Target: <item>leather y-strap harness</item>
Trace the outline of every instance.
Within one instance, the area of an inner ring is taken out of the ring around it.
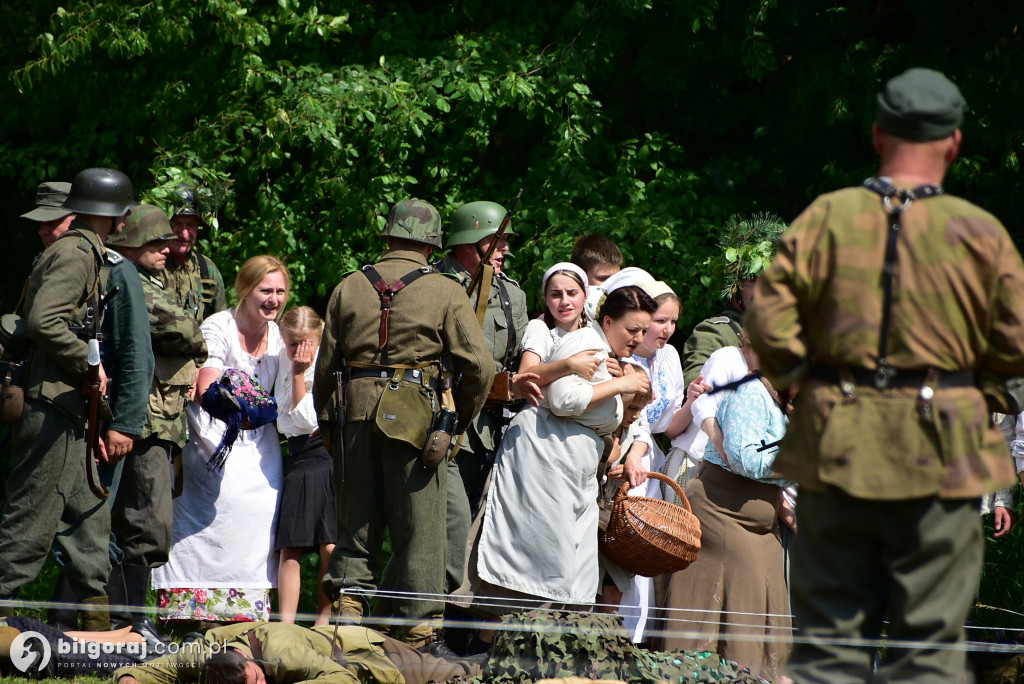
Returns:
[[[889,228],[885,256],[883,288],[884,298],[878,350],[877,366],[874,376],[875,387],[880,390],[888,388],[896,372],[889,367],[887,355],[893,293],[893,286],[897,257],[897,244],[901,223],[901,215],[915,200],[944,195],[944,190],[940,185],[928,184],[919,186],[910,190],[897,188],[888,181],[873,176],[863,182],[863,186],[881,196],[883,207],[889,218]]]
[[[372,265],[364,265],[361,270],[377,292],[380,300],[381,316],[378,335],[379,339],[379,349],[381,356],[381,365],[389,365],[388,350],[388,326],[389,314],[393,300],[398,292],[422,276],[432,273],[439,273],[433,267],[427,266],[419,268],[406,274],[389,285]]]

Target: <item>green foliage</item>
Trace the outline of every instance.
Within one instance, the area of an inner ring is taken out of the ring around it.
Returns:
[[[997,540],[993,535],[994,531],[991,516],[986,516],[985,525],[986,538],[985,559],[978,601],[978,607],[973,620],[974,624],[987,627],[1008,627],[1014,629],[1024,629],[1024,613],[1021,609],[1024,604],[1024,576],[1021,571],[1024,566],[1024,529],[1020,526],[1024,518],[1024,502],[1019,488],[1014,487],[1016,501],[1014,507],[1014,523],[1008,535]],[[974,634],[968,636],[978,637]]]
[[[721,291],[721,300],[730,301],[740,289],[743,281],[755,278],[765,270],[775,256],[778,240],[786,228],[786,224],[777,216],[770,213],[756,213],[747,220],[731,215],[719,233],[718,244],[719,252],[705,261],[701,282],[704,287],[717,286]]]

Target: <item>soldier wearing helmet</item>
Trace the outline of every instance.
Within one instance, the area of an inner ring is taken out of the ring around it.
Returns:
[[[63,558],[68,579],[77,599],[89,607],[82,612],[86,629],[108,629],[106,584],[110,569],[108,546],[110,523],[108,507],[88,488],[85,453],[86,401],[83,393],[88,365],[87,338],[98,335],[104,314],[99,302],[115,275],[103,243],[109,234],[119,233],[134,201],[131,181],[119,170],[92,167],[77,174],[61,207],[77,215],[69,229],[44,251],[32,270],[25,296],[25,316],[29,337],[35,346],[30,355],[23,414],[14,426],[10,476],[5,484],[7,502],[0,523],[0,601],[15,596],[21,586],[35,579],[54,541]],[[102,460],[112,463],[125,455],[143,424],[132,425],[132,408],[123,405],[100,447]],[[119,374],[119,380],[131,383],[143,375],[147,385],[152,375],[152,358],[139,353],[138,373]],[[128,283],[118,296],[123,301],[142,301],[141,287],[136,280],[134,290]],[[128,325],[145,329],[148,325],[143,306],[140,318]],[[100,364],[100,391],[106,394],[108,377]]]
[[[384,528],[390,529],[395,584],[414,597],[393,600],[392,613],[412,621],[404,631],[405,642],[436,655],[446,651],[432,627],[444,610],[447,469],[421,461],[429,428],[442,403],[448,404],[442,388],[442,358],[447,360],[446,370],[456,379],[450,398],[458,420],[453,435],[468,427],[483,405],[494,373],[494,364],[463,288],[428,265],[429,255],[442,244],[438,210],[423,200],[411,199],[398,202],[392,209],[382,233],[389,248],[379,262],[346,276],[331,295],[315,374],[314,397],[324,442],[334,448],[339,537],[323,581],[325,593],[335,599],[335,615],[359,621],[376,586]]]
[[[706,260],[705,264],[709,272],[709,279],[722,287],[721,296],[725,304],[721,313],[698,323],[684,344],[683,359],[684,382],[687,386],[699,377],[701,369],[712,353],[722,347],[743,347],[742,322],[743,313],[750,304],[758,277],[767,268],[775,254],[778,241],[787,226],[779,217],[769,213],[757,213],[748,219],[730,218],[719,233],[720,254]],[[697,459],[702,457],[702,450]]]
[[[495,236],[506,213],[505,207],[493,202],[475,200],[458,208],[452,218],[452,231],[445,245],[452,252],[434,266],[439,270],[454,276],[467,288],[492,242],[497,238],[498,244],[488,267],[470,302],[474,309],[491,353],[496,373],[513,370],[518,360],[517,351],[528,321],[526,297],[516,282],[504,273],[506,259],[511,257],[507,235],[515,235],[510,224],[501,238]],[[462,583],[470,523],[482,499],[484,483],[493,464],[504,423],[502,405],[490,403],[470,427],[462,441],[460,451],[450,463],[449,524],[447,591],[455,591]]]
[[[155,626],[144,612],[152,569],[167,563],[171,543],[173,511],[171,473],[168,465],[183,448],[186,434],[185,400],[207,355],[207,348],[198,321],[180,306],[174,292],[166,289],[159,276],[166,266],[171,243],[176,237],[165,213],[156,206],[141,204],[133,207],[122,233],[108,237],[107,246],[124,256],[144,294],[148,323],[145,329],[147,341],[155,358],[155,371],[146,390],[148,413],[138,439],[126,459],[111,513],[111,527],[124,557],[112,570],[109,589],[112,602],[129,606],[130,612],[112,616],[114,629],[130,625],[153,645],[160,640]]]
[[[170,252],[165,270],[161,272],[161,279],[170,291],[175,292],[182,307],[200,323],[212,314],[227,309],[226,290],[221,272],[211,259],[195,251],[195,245],[201,228],[206,225],[207,214],[213,210],[202,206],[202,197],[193,186],[180,185],[175,191],[176,198],[169,224],[176,238],[169,242]]]

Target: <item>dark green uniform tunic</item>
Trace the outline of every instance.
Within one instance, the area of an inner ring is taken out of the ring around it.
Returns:
[[[720,315],[706,319],[698,324],[684,344],[683,367],[684,382],[687,387],[699,377],[701,369],[713,352],[724,347],[742,347],[742,314],[735,308],[727,307]]]
[[[393,602],[394,615],[418,619],[441,615],[444,607],[446,468],[429,469],[419,462],[420,449],[384,434],[379,424],[426,435],[428,417],[418,410],[418,416],[378,415],[377,406],[392,383],[387,379],[367,377],[352,379],[346,386],[346,424],[342,435],[334,429],[333,400],[335,375],[343,364],[381,364],[378,336],[381,314],[379,296],[363,273],[354,273],[343,279],[330,298],[315,375],[314,398],[325,439],[333,439],[335,459],[334,473],[339,511],[337,543],[323,582],[329,596],[351,589],[375,590],[384,531],[388,527],[393,548],[394,590],[410,594]],[[469,425],[482,406],[494,375],[494,363],[465,293],[457,282],[436,273],[419,278],[396,294],[389,315],[389,363],[394,366],[419,367],[432,374],[444,355],[450,356],[452,373],[463,376],[453,393],[460,427]],[[374,267],[388,284],[427,264],[419,252],[391,249]],[[343,439],[344,457],[339,447]]]
[[[30,357],[24,414],[14,427],[10,474],[5,484],[6,504],[0,524],[0,596],[10,596],[37,576],[55,539],[68,562],[66,573],[75,595],[81,598],[103,597],[110,568],[109,551],[110,518],[106,503],[93,494],[87,483],[85,465],[86,398],[83,392],[88,365],[87,343],[71,331],[68,325],[80,325],[86,321],[86,309],[105,290],[100,275],[105,250],[98,236],[85,221],[76,220],[69,231],[43,252],[30,277],[25,300],[25,316],[34,349]]]

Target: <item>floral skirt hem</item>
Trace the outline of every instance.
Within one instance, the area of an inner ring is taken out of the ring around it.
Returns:
[[[161,621],[188,621],[197,620],[217,622],[235,622],[270,621],[270,589],[247,589],[190,587],[188,588],[158,589],[158,616]]]

